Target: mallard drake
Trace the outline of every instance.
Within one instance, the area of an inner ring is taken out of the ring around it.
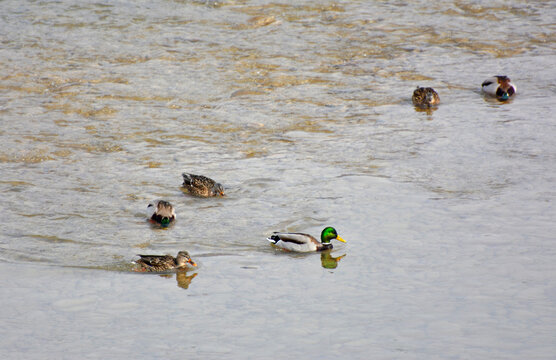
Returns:
[[[494,96],[498,99],[502,101],[508,100],[511,97],[516,93],[516,85],[512,84],[510,78],[506,76],[497,75],[487,79],[482,83],[482,91],[489,95]]]
[[[433,88],[429,87],[426,88],[418,86],[413,92],[412,101],[415,106],[424,107],[430,107],[438,105],[440,101],[439,95]]]
[[[149,219],[164,226],[168,226],[170,223],[176,219],[176,215],[173,206],[169,202],[162,200],[157,200],[148,204],[147,209],[147,215]]]
[[[201,175],[197,175],[186,173],[181,174],[183,178],[183,182],[182,186],[192,195],[203,197],[220,196],[224,196],[224,190],[222,185],[207,177]]]
[[[346,243],[346,241],[339,236],[333,227],[325,227],[321,233],[321,242],[309,234],[299,233],[274,232],[267,240],[276,246],[290,251],[301,252],[307,252],[320,251],[328,249],[332,249],[333,245],[329,242],[333,239]]]
[[[175,269],[182,269],[186,268],[190,265],[196,267],[197,265],[191,258],[187,251],[179,251],[175,258],[170,255],[143,255],[137,254],[141,258],[133,262],[141,267],[140,271],[157,272]]]

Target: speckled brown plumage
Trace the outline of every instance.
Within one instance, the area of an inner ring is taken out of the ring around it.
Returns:
[[[195,262],[191,258],[187,251],[180,251],[175,258],[170,255],[143,255],[137,254],[141,258],[134,262],[140,266],[140,271],[155,272],[170,270],[178,268],[185,268],[189,265],[193,266],[197,266]]]
[[[207,177],[201,175],[197,175],[186,173],[182,173],[183,181],[182,187],[190,194],[195,196],[204,197],[220,196],[224,196],[224,190],[222,185]]]
[[[434,89],[429,87],[425,88],[421,87],[417,87],[413,92],[412,101],[415,106],[424,107],[430,107],[435,106],[439,104],[440,100],[438,93]]]

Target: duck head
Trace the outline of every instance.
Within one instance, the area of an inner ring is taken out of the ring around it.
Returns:
[[[192,266],[196,267],[197,265],[191,258],[187,251],[181,251],[177,253],[176,262],[178,266],[179,267],[183,267],[189,264]]]
[[[329,244],[331,240],[333,240],[334,239],[345,243],[346,241],[343,239],[338,235],[336,230],[332,227],[325,227],[321,233],[321,243],[325,244]]]
[[[215,183],[212,190],[213,193],[220,196],[224,196],[224,190],[223,186],[219,183]]]

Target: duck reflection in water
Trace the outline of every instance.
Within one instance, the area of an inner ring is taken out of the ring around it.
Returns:
[[[189,286],[191,282],[198,274],[197,272],[193,273],[193,274],[188,276],[186,271],[177,271],[176,274],[177,286],[184,289],[188,289]]]
[[[414,107],[416,112],[428,114],[427,115],[430,117],[426,120],[431,120],[433,119],[432,116],[435,111],[439,109],[436,107],[424,108],[416,106]]]
[[[199,274],[196,272],[190,275],[187,275],[187,271],[185,270],[177,270],[176,272],[176,276],[177,286],[187,290],[191,283],[191,281]],[[161,274],[160,277],[168,278],[172,278],[174,274]]]
[[[331,254],[331,250],[325,250],[321,252],[321,263],[323,268],[329,269],[333,269],[337,268],[339,261],[347,255],[345,254],[337,257],[333,257]]]

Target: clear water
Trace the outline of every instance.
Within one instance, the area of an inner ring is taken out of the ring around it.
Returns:
[[[311,1],[120,1],[89,3],[70,1],[0,1],[0,186],[4,209],[0,226],[0,352],[8,358],[126,358],[151,355],[178,358],[471,359],[554,359],[556,352],[556,208],[556,142],[555,2],[543,1],[447,2]],[[272,231],[302,231],[318,235],[325,225],[333,225],[348,244],[337,243],[332,254],[285,254],[271,248],[265,239]],[[164,276],[132,273],[130,263],[137,253],[175,253],[187,249],[201,266],[195,272]],[[221,200],[186,197],[180,189],[182,171],[204,174],[224,184],[229,195]],[[509,75],[518,88],[518,96],[506,104],[481,96],[480,83],[495,74]],[[179,217],[169,229],[154,228],[145,219],[146,204],[157,197],[172,201]],[[441,107],[421,112],[410,103],[415,86],[432,86],[440,93]]]

